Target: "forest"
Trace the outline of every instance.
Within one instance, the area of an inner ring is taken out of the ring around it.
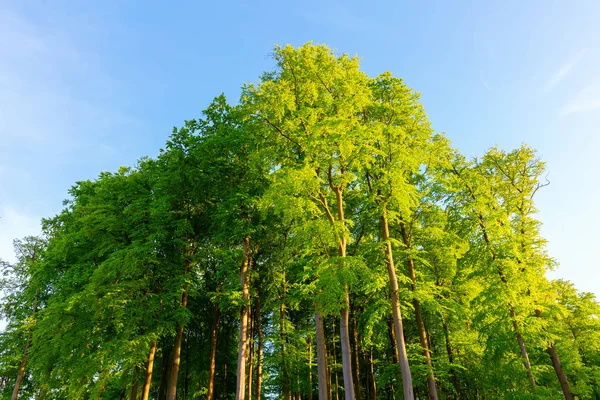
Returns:
[[[388,71],[372,78],[360,69],[360,59],[311,43],[298,47],[274,47],[274,70],[243,86],[236,104],[218,95],[200,116],[174,129],[158,156],[141,158],[136,165],[73,184],[61,213],[42,221],[42,234],[15,240],[16,262],[2,262],[0,316],[7,324],[0,336],[0,391],[2,399],[204,399],[208,400],[535,399],[600,399],[600,305],[593,294],[580,292],[568,281],[547,279],[546,273],[558,264],[547,252],[535,203],[537,193],[548,185],[544,162],[526,145],[510,150],[493,147],[477,158],[469,159],[431,126],[417,93]]]

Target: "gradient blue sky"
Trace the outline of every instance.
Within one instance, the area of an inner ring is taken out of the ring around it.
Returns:
[[[538,202],[551,255],[560,262],[560,268],[550,276],[573,280],[579,289],[600,294],[600,263],[596,255],[600,236],[599,190],[600,174],[600,2],[596,0],[560,1],[464,1],[283,2],[253,1],[228,2],[172,1],[50,1],[3,0],[0,4],[0,258],[12,260],[11,239],[39,232],[39,218],[59,213],[68,188],[77,180],[94,178],[99,172],[133,164],[140,156],[157,154],[174,125],[195,117],[221,91],[236,102],[243,82],[256,81],[261,72],[274,67],[269,55],[274,44],[300,45],[311,40],[360,57],[364,71],[373,75],[388,69],[422,93],[422,100],[437,131],[444,132],[467,156],[476,156],[495,144],[510,150],[524,142],[536,148],[547,163],[551,185],[539,192]]]

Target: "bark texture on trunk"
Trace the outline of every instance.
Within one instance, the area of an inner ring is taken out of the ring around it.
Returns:
[[[167,400],[176,400],[176,394],[178,375],[180,365],[181,351],[181,347],[183,335],[183,325],[179,325],[177,331],[173,348],[167,388],[167,392],[166,396]]]
[[[566,400],[574,400],[574,396],[570,389],[570,386],[567,379],[566,375],[563,370],[556,349],[553,344],[548,347],[547,352],[550,355],[554,369],[561,386],[564,396]]]
[[[215,378],[217,345],[218,335],[220,316],[220,310],[218,304],[215,304],[214,309],[213,316],[213,320],[211,332],[211,346],[209,366],[209,370],[208,389],[207,396],[206,400],[213,400],[214,398]]]
[[[246,390],[245,386],[246,380],[246,363],[248,355],[248,345],[247,341],[248,331],[248,306],[247,302],[249,301],[249,276],[248,272],[249,262],[249,238],[245,237],[243,240],[243,248],[244,254],[240,274],[240,283],[242,290],[242,296],[244,303],[240,313],[240,330],[238,356],[236,393],[236,400],[245,400]]]
[[[411,374],[406,351],[403,326],[398,293],[399,290],[398,285],[393,257],[393,250],[390,242],[389,227],[387,217],[387,213],[384,207],[382,218],[382,224],[383,238],[386,244],[386,263],[390,284],[390,293],[392,301],[392,315],[394,322],[394,330],[399,361],[402,377],[403,391],[405,400],[414,400],[414,394]]]
[[[148,400],[152,377],[154,361],[155,354],[157,346],[157,342],[155,339],[152,343],[149,354],[147,365],[145,378],[144,385],[142,391],[142,400]]]
[[[323,320],[317,306],[317,310],[315,314],[316,333],[317,355],[318,377],[319,400],[329,400],[328,380],[327,373],[327,353],[325,339]]]
[[[352,318],[353,324],[353,340],[354,362],[354,376],[355,390],[356,400],[360,400],[361,396],[360,376],[359,371],[360,371],[359,364],[359,344],[357,324],[357,320],[356,315]]]

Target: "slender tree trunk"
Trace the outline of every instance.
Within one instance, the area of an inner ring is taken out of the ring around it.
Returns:
[[[360,400],[361,396],[360,376],[359,371],[359,345],[357,323],[356,314],[352,320],[353,322],[353,341],[354,349],[353,347],[354,355],[354,371],[355,375],[354,376],[355,390],[356,400]]]
[[[157,346],[157,342],[155,339],[152,343],[149,354],[146,372],[144,384],[142,392],[142,400],[148,400],[152,377],[153,367],[155,354]]]
[[[335,400],[339,400],[339,383],[337,363],[337,356],[335,338],[335,334],[333,334],[332,337],[332,344],[333,366],[333,370],[335,381]],[[335,324],[333,318],[332,319],[332,331]]]
[[[178,375],[180,365],[181,347],[183,335],[183,325],[179,325],[177,331],[173,348],[172,355],[171,364],[169,372],[169,376],[167,388],[167,394],[166,396],[167,400],[176,400],[176,394]]]
[[[284,305],[286,290],[286,285],[285,270],[283,276],[283,292],[280,298],[279,312],[280,322],[280,343],[282,354],[283,382],[283,398],[286,400],[291,400],[290,376],[288,368],[288,363],[286,351],[285,324],[285,303]]]
[[[390,240],[389,229],[387,217],[387,212],[384,206],[382,218],[382,224],[383,238],[386,243],[386,263],[390,284],[392,304],[392,315],[394,322],[394,330],[396,338],[396,343],[401,371],[402,377],[404,400],[414,400],[414,395],[412,382],[412,378],[406,351],[403,326],[398,293],[398,285],[393,257],[393,252]]]
[[[31,344],[31,333],[30,333],[27,340],[23,354],[22,362],[19,367],[17,377],[11,399],[13,400],[17,400],[24,373],[28,355],[28,350]],[[32,306],[33,311],[32,315],[35,320],[37,312],[38,306],[38,301],[39,291],[40,290],[36,289],[35,295]]]
[[[318,380],[319,400],[328,400],[330,399],[328,387],[327,368],[328,370],[327,356],[323,320],[317,305],[317,310],[315,315],[317,355],[318,373]]]
[[[250,312],[249,325],[250,323],[249,343],[248,378],[248,386],[247,391],[248,395],[248,399],[252,399],[252,394],[253,372],[254,346],[254,329],[255,331],[254,322],[254,317],[252,309]]]
[[[454,363],[454,357],[450,340],[448,328],[446,322],[444,318],[442,318],[442,326],[445,338],[445,342],[448,358],[449,363]],[[451,380],[455,391],[455,398],[460,399],[460,386],[456,375],[453,367],[450,367]]]
[[[181,352],[181,347],[183,336],[183,331],[184,329],[183,324],[179,324],[176,335],[172,353],[172,357],[167,389],[167,400],[176,400],[176,395],[178,376],[180,364]],[[185,285],[181,300],[181,305],[184,309],[187,307],[188,295],[188,290],[187,285]],[[185,265],[185,270],[184,275],[189,274],[190,262],[186,260]]]
[[[340,337],[342,356],[342,362],[344,382],[345,396],[345,400],[355,400],[352,365],[352,358],[350,342],[349,327],[349,299],[348,288],[346,287],[345,299],[346,307],[341,311],[340,326]]]
[[[214,309],[213,316],[213,320],[211,334],[211,347],[209,367],[208,391],[206,400],[213,400],[214,396],[215,381],[216,361],[217,345],[218,335],[220,316],[220,310],[218,304],[215,304]]]
[[[428,368],[427,384],[428,388],[428,392],[430,400],[437,400],[438,398],[437,391],[431,358],[430,345],[429,347],[424,321],[422,315],[420,302],[414,297],[412,303],[413,303],[419,338],[426,364]],[[408,256],[406,259],[407,268],[412,282],[411,287],[413,294],[416,290],[417,281],[413,257]],[[404,244],[408,250],[411,244],[408,234],[404,225],[401,225],[401,232]]]
[[[532,373],[530,361],[528,355],[522,335],[520,329],[516,316],[515,307],[511,302],[510,307],[510,313],[513,325],[516,335],[518,344],[519,344],[521,356],[528,375],[529,382],[533,391],[535,391],[536,387],[536,383],[534,377]]]
[[[28,337],[25,347],[21,364],[20,364],[14,389],[12,395],[12,400],[17,400],[18,396],[18,395],[24,374],[25,368],[26,363],[28,354],[28,350],[30,346],[31,341],[31,337]]]
[[[563,391],[564,396],[566,400],[574,400],[574,396],[570,389],[570,386],[567,379],[566,375],[563,370],[554,344],[551,344],[546,351],[550,355],[555,372],[560,383]]]
[[[249,282],[249,276],[248,272],[249,262],[249,238],[245,237],[243,240],[243,247],[244,255],[240,273],[240,283],[242,290],[242,296],[244,304],[240,313],[240,330],[238,356],[236,393],[236,400],[245,400],[246,364],[248,353],[248,345],[247,341],[248,331],[248,320]]]
[[[559,357],[554,344],[552,342],[545,351],[550,355],[553,366],[563,392],[565,400],[574,400],[574,396],[570,388],[567,377],[563,370]],[[541,310],[537,309],[535,311],[537,317],[541,319]]]
[[[261,400],[262,378],[263,349],[263,335],[261,323],[261,315],[260,300],[260,296],[257,296],[255,303],[256,321],[258,340],[257,365],[256,391],[256,399]]]
[[[140,369],[139,366],[136,366],[131,389],[130,394],[130,400],[136,400],[137,396],[138,388],[138,381],[139,373]]]
[[[309,383],[308,400],[313,400],[313,393],[312,372],[312,357],[313,359],[312,350],[312,339],[310,335],[310,322],[307,322],[307,329],[309,333],[307,338],[308,344],[308,348],[309,356],[308,360],[309,366]]]
[[[352,358],[350,342],[349,325],[349,309],[350,307],[349,292],[348,284],[344,284],[344,306],[340,312],[340,337],[342,356],[342,365],[344,382],[345,396],[345,400],[355,400],[352,366]],[[345,222],[343,205],[342,190],[340,186],[334,190],[336,195],[337,205],[337,217],[338,221]],[[343,231],[340,236],[340,242],[338,248],[338,257],[346,257],[346,238]],[[332,183],[330,177],[330,184]]]

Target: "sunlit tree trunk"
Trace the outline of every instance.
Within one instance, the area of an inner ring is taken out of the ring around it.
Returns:
[[[415,317],[420,343],[423,350],[423,355],[425,359],[425,363],[428,368],[427,382],[429,398],[432,400],[437,400],[438,398],[437,391],[431,358],[430,347],[428,343],[425,326],[422,314],[420,302],[414,297],[412,302],[415,312]],[[406,259],[407,269],[412,283],[411,286],[411,290],[414,294],[416,290],[417,281],[413,257],[408,256]],[[401,225],[401,232],[403,241],[406,248],[410,250],[411,241],[404,225]]]
[[[152,343],[149,354],[146,371],[145,379],[143,388],[142,393],[142,400],[148,400],[149,396],[150,389],[152,377],[155,353],[157,346],[157,342],[155,339]]]
[[[213,400],[214,396],[215,380],[216,362],[217,344],[219,327],[220,315],[220,310],[218,304],[215,304],[214,308],[211,335],[211,348],[209,366],[209,370],[208,389],[207,396],[206,400]]]
[[[390,292],[392,303],[392,315],[394,322],[394,330],[399,361],[402,377],[403,391],[405,400],[413,400],[414,396],[412,378],[406,351],[402,318],[401,314],[398,291],[399,291],[394,262],[393,257],[393,252],[390,240],[389,228],[386,209],[384,207],[382,218],[382,224],[383,238],[385,242],[386,262],[390,284]]]
[[[359,370],[359,344],[357,323],[357,319],[356,315],[352,318],[353,324],[353,335],[354,367],[354,375],[355,391],[356,399],[360,400],[361,394],[360,377]]]
[[[324,330],[323,320],[321,314],[318,310],[318,305],[315,315],[317,354],[318,380],[319,400],[330,400],[327,373],[328,366],[327,365],[327,353]]]
[[[249,308],[248,304],[249,298],[249,276],[248,272],[249,262],[249,238],[245,237],[243,240],[243,260],[240,273],[240,283],[242,290],[242,297],[244,304],[242,307],[240,314],[240,330],[238,356],[236,393],[236,400],[245,400],[246,390],[245,391],[246,373],[246,363],[248,355],[248,318]]]
[[[352,360],[349,329],[349,310],[350,306],[349,295],[349,289],[346,283],[344,286],[344,303],[340,313],[340,337],[342,356],[342,365],[344,382],[345,400],[355,400],[352,366]],[[345,221],[344,213],[342,191],[341,187],[336,188],[332,186],[336,196],[337,208],[337,220],[341,222]],[[346,257],[346,246],[347,246],[345,234],[341,233],[338,248],[338,257]],[[331,178],[330,173],[330,184],[332,185]]]

